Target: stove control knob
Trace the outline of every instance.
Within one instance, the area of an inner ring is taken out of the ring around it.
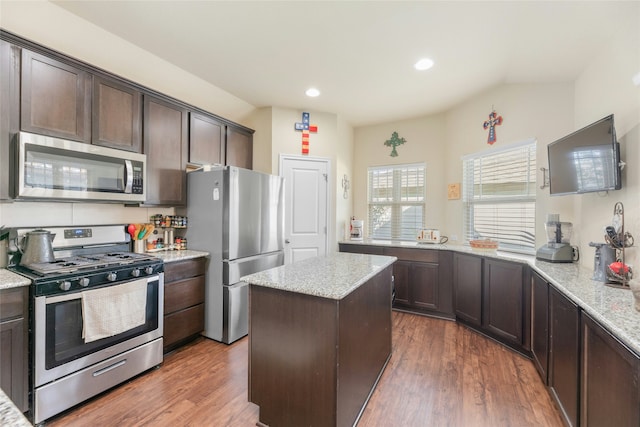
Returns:
[[[136,268],[131,271],[131,275],[134,277],[139,277],[141,273],[140,269]]]
[[[87,277],[81,277],[78,282],[82,287],[86,287],[89,285],[90,281],[91,280]]]
[[[113,272],[109,272],[106,277],[108,281],[110,281],[112,282],[117,280],[117,273]]]
[[[151,275],[153,272],[153,267],[149,266],[145,267],[145,270],[144,270],[146,274]]]
[[[63,291],[69,291],[71,287],[71,282],[69,281],[62,281],[61,283],[60,281],[59,289]]]

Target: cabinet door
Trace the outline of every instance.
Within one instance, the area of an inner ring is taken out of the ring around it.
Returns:
[[[65,63],[22,49],[22,71],[21,128],[25,131],[90,143],[91,131],[90,115],[91,107],[91,79],[88,73]]]
[[[21,411],[25,412],[28,408],[26,394],[27,396],[27,387],[24,380],[26,368],[25,364],[27,355],[23,352],[24,340],[25,322],[23,318],[13,320],[0,323],[0,387]]]
[[[394,306],[410,307],[409,293],[410,273],[411,262],[403,261],[397,261],[393,264],[394,290]]]
[[[180,106],[149,96],[144,96],[144,147],[143,151],[147,156],[147,194],[145,204],[153,205],[184,206],[186,202],[186,169],[187,149],[187,111]]]
[[[409,299],[412,306],[419,308],[437,311],[439,308],[439,296],[438,287],[439,283],[438,276],[438,264],[418,262],[413,262],[411,265],[409,279]]]
[[[545,385],[549,383],[547,377],[548,367],[549,335],[549,285],[544,279],[534,272],[532,278],[532,352],[534,364],[540,375]]]
[[[4,40],[0,40],[0,200],[11,198],[12,168],[14,162],[11,161],[10,148],[13,135],[19,131],[20,75],[20,49],[16,46],[12,45]]]
[[[455,253],[453,261],[454,301],[456,316],[474,325],[481,326],[482,292],[482,258],[474,256]]]
[[[142,145],[142,94],[136,89],[106,78],[94,76],[93,81],[92,137],[92,144],[141,153]]]
[[[231,126],[227,126],[226,137],[226,164],[252,170],[253,158],[253,138],[252,134]]]
[[[6,289],[0,291],[0,387],[23,413],[29,409],[28,395],[28,334],[28,327],[26,319],[28,312],[28,287]]]
[[[192,112],[190,114],[189,141],[189,162],[200,165],[215,164],[223,164],[225,156],[225,125],[214,119],[215,118]]]
[[[523,344],[523,274],[524,268],[522,264],[500,261],[488,258],[484,262],[483,304],[482,308],[483,326],[486,330],[503,338],[508,341],[519,345]]]
[[[640,358],[621,343],[589,316],[583,313],[582,318],[583,348],[582,361],[581,406],[580,426],[640,426]]]
[[[554,288],[550,286],[550,323],[551,333],[550,337],[549,386],[565,420],[571,426],[578,426],[578,395],[580,336],[580,314],[578,306],[569,300]]]

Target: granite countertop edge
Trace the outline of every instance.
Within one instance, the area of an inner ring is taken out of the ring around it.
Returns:
[[[265,271],[241,277],[241,280],[253,285],[337,300],[341,300],[381,271],[395,262],[398,258],[390,256],[357,254],[335,252],[331,254],[307,259],[295,263],[273,268]]]
[[[383,241],[375,240],[353,241],[344,240],[339,244],[371,245],[375,246],[440,250],[462,253],[501,260],[521,263],[529,265],[532,269],[591,317],[599,323],[627,347],[640,356],[640,313],[634,309],[634,297],[630,290],[613,287],[592,279],[593,270],[576,263],[552,263],[538,260],[532,255],[509,253],[495,250],[475,249],[468,246],[448,244],[425,244],[416,242],[400,241]]]
[[[196,250],[186,249],[188,250],[176,250],[148,253],[148,255],[156,256],[164,261],[164,263],[169,263],[191,259],[203,257],[208,257],[210,254],[207,252]]]

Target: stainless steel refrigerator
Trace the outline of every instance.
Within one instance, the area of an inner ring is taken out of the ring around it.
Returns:
[[[284,191],[283,178],[241,168],[228,166],[190,172],[187,176],[188,194],[187,212],[188,220],[187,236],[189,248],[210,252],[210,257],[207,269],[205,296],[205,329],[203,333],[206,337],[229,344],[248,334],[248,284],[240,281],[240,277],[284,264]]]

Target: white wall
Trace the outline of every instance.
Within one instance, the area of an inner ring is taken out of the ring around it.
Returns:
[[[388,164],[427,162],[427,196],[425,226],[439,228],[444,235],[462,239],[462,200],[447,200],[447,184],[462,182],[462,156],[481,151],[493,149],[531,138],[537,138],[537,155],[541,166],[546,164],[546,145],[572,130],[573,116],[573,89],[571,84],[537,84],[533,85],[502,85],[475,96],[445,113],[363,128],[357,128],[355,132],[354,161],[354,210],[359,218],[366,218],[366,203],[367,167]],[[572,203],[559,201],[550,207],[548,190],[538,190],[537,217],[539,244],[545,243],[543,223],[549,208],[555,212],[572,212]],[[482,126],[493,106],[503,118],[503,124],[496,127],[497,141],[491,146],[487,144],[487,133]],[[395,131],[408,142],[398,148],[399,156],[395,158],[389,157],[390,149],[382,145]]]
[[[573,85],[568,84],[520,84],[502,85],[475,96],[446,113],[446,144],[447,148],[446,173],[442,179],[447,183],[462,183],[462,166],[461,157],[468,154],[490,150],[531,138],[537,139],[537,169],[548,166],[547,157],[547,144],[573,131]],[[536,177],[538,181],[536,199],[536,247],[546,243],[544,224],[547,213],[559,213],[562,220],[570,220],[566,216],[572,213],[572,205],[569,199],[550,198],[548,188],[543,190],[539,188],[542,183],[542,174],[540,171]],[[462,238],[463,211],[462,199],[446,202],[446,231]],[[496,127],[497,141],[491,146],[486,143],[488,131],[483,129],[483,124],[491,111],[492,106],[503,119],[502,125]]]
[[[606,194],[587,194],[574,197],[574,214],[572,220],[579,230],[579,234],[574,242],[580,246],[582,256],[580,261],[585,265],[593,265],[594,249],[588,246],[588,242],[603,242],[603,228],[610,224],[615,203],[622,202],[625,209],[625,229],[630,231],[637,240],[636,247],[640,239],[640,86],[633,86],[632,77],[640,71],[640,35],[637,24],[619,28],[616,39],[609,49],[599,53],[575,82],[575,128],[578,129],[612,113],[615,117],[615,126],[618,139],[621,143],[622,159],[627,164],[623,172],[623,188],[619,191],[613,191]],[[637,248],[631,248],[626,251],[626,262],[640,270],[640,254]]]
[[[310,134],[309,157],[325,158],[330,160],[331,166],[331,174],[329,178],[330,192],[330,223],[329,250],[337,250],[337,241],[343,238],[344,221],[348,220],[352,209],[351,198],[346,199],[342,197],[341,181],[344,174],[351,176],[351,160],[353,143],[352,130],[351,126],[335,114],[314,111],[309,108],[310,123],[318,126],[318,132]],[[296,122],[301,122],[303,110],[272,107],[271,112],[272,133],[271,138],[272,155],[271,160],[272,173],[279,174],[279,154],[301,155],[302,139],[302,134],[293,127]]]
[[[385,123],[355,129],[353,189],[354,205],[354,215],[359,219],[367,220],[367,168],[371,166],[393,165],[424,162],[426,166],[426,194],[425,227],[439,228],[446,232],[445,204],[447,189],[446,184],[443,179],[445,175],[447,145],[445,131],[445,115],[433,115],[389,123]],[[391,138],[393,132],[397,132],[400,138],[405,138],[406,143],[397,147],[398,157],[390,157],[391,149],[383,144]],[[369,232],[365,227],[365,236]]]

